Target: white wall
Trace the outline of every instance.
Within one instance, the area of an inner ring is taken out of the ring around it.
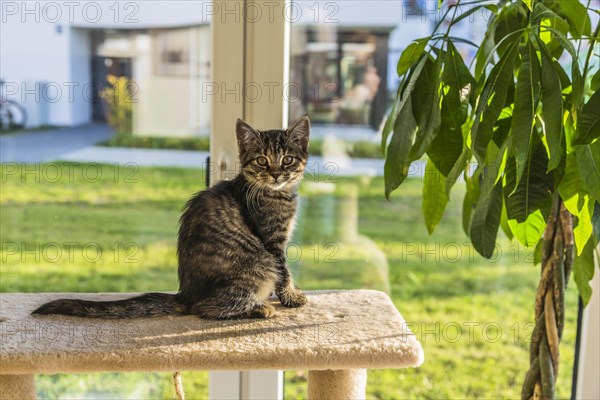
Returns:
[[[210,21],[215,10],[210,1],[172,1],[168,0],[125,2],[99,1],[63,2],[44,1],[28,2],[0,0],[0,77],[17,84],[18,89],[13,96],[25,100],[29,115],[43,119],[43,113],[37,112],[43,100],[47,100],[48,121],[40,122],[58,125],[72,125],[89,121],[91,116],[90,92],[84,89],[91,83],[91,77],[89,29],[117,28],[122,29],[144,29],[154,27],[171,27],[202,24]],[[390,37],[390,49],[403,49],[414,39],[429,34],[435,15],[429,14],[425,17],[408,17],[402,0],[339,1],[316,2],[312,0],[297,0],[291,8],[286,9],[275,3],[248,12],[247,19],[251,20],[259,12],[262,18],[269,18],[270,13],[285,13],[293,23],[330,25],[334,31],[337,26],[377,26],[396,27]],[[235,4],[225,1],[216,1],[216,7],[231,11],[224,18],[241,21],[245,14],[235,8]],[[191,114],[187,118],[205,120],[209,110],[204,104],[198,104],[198,96],[193,89],[189,94],[190,106],[201,110],[202,115],[195,116]],[[35,89],[35,82],[49,82],[48,86],[37,97],[25,94],[24,89]],[[134,76],[138,79],[149,75],[149,71],[139,71],[143,63],[141,59],[134,61]],[[395,83],[395,59],[391,58],[388,63],[390,89]],[[428,0],[428,9],[433,13],[435,0]],[[187,120],[193,126],[199,123]],[[141,57],[149,58],[149,52]],[[79,86],[68,87],[79,82]],[[142,130],[151,134],[149,129]]]
[[[0,4],[1,15],[0,36],[0,76],[7,82],[5,88],[8,97],[24,104],[29,116],[28,126],[33,126],[41,124],[64,125],[82,124],[89,121],[91,113],[91,105],[85,100],[84,86],[91,82],[90,73],[89,46],[88,32],[45,21],[41,15],[36,15],[34,7],[32,14],[24,13],[12,15],[10,6],[15,3],[2,0]]]
[[[91,70],[91,55],[89,31],[87,30],[73,28],[69,30],[70,36],[70,52],[69,56],[70,66],[70,79],[79,85],[73,92],[74,94],[72,104],[70,100],[70,120],[72,124],[82,124],[90,121],[92,116],[92,106],[93,96]]]
[[[74,125],[90,122],[92,109],[91,72],[89,29],[115,28],[124,29],[143,29],[149,27],[182,26],[204,22],[210,19],[210,2],[198,1],[141,1],[133,2],[91,1],[69,2],[40,1],[28,2],[0,0],[0,77],[8,83],[5,88],[8,97],[24,104],[29,117],[28,126],[35,126],[41,124],[64,125]]]
[[[133,121],[135,134],[145,136],[171,136],[188,137],[207,133],[209,126],[211,99],[205,99],[203,95],[203,82],[206,78],[201,71],[196,71],[196,64],[190,61],[190,76],[176,76],[160,75],[153,71],[152,43],[155,38],[149,35],[147,46],[137,46],[133,75],[140,91],[134,109]],[[211,53],[210,30],[207,25],[189,29],[190,48],[200,60],[200,64],[209,62]],[[138,35],[138,42],[142,36]]]

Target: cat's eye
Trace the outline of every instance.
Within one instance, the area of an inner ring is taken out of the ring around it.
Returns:
[[[282,160],[282,164],[284,165],[288,165],[292,163],[294,159],[292,156],[286,155]]]
[[[268,165],[268,161],[266,157],[261,156],[256,159],[256,163],[260,166],[266,166]]]

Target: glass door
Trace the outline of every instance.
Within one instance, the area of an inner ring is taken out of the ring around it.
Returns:
[[[118,2],[2,2],[0,69],[4,83],[2,97],[19,104],[28,116],[25,125],[0,134],[1,187],[0,206],[0,292],[121,292],[176,291],[178,286],[176,249],[177,223],[183,205],[192,194],[204,188],[205,166],[210,150],[213,74],[212,1],[158,1]],[[73,375],[36,376],[38,398],[174,398],[171,373],[97,373]],[[209,398],[207,371],[182,372],[187,398]],[[99,332],[88,332],[73,325],[74,335],[88,335],[90,341],[105,339]],[[3,335],[12,331],[3,323]]]
[[[462,233],[460,184],[456,185],[450,204],[435,234],[430,237],[420,217],[425,158],[412,164],[409,181],[388,201],[384,198],[380,144],[382,123],[399,83],[395,73],[400,52],[415,38],[427,36],[439,17],[435,2],[383,0],[359,1],[157,1],[121,2],[2,2],[3,20],[0,37],[2,97],[19,105],[28,118],[0,134],[1,190],[0,257],[0,292],[133,292],[177,290],[176,233],[181,207],[194,192],[237,173],[234,122],[240,116],[259,128],[283,127],[305,114],[312,120],[309,168],[301,186],[301,206],[296,230],[287,255],[297,282],[304,290],[373,288],[388,293],[424,347],[427,361],[420,369],[370,371],[368,398],[425,398],[518,397],[533,326],[529,311],[538,276],[529,263],[534,254],[503,237],[495,257],[488,261],[478,256]],[[38,398],[171,398],[173,394],[170,373],[99,373],[95,374],[37,376]],[[218,373],[182,372],[187,398],[274,398],[284,390],[286,398],[306,398],[306,371],[286,371],[283,390],[280,372]],[[575,343],[575,313],[568,313],[563,340],[558,397],[569,396]],[[476,12],[458,27],[466,36],[482,35],[487,16]],[[575,291],[567,291],[567,307],[575,308]],[[459,50],[468,56],[473,50],[463,46]]]
[[[505,238],[501,239],[495,255],[491,260],[482,259],[471,246],[462,228],[461,215],[463,182],[456,185],[444,217],[433,235],[429,235],[422,217],[421,204],[426,157],[411,165],[408,181],[387,201],[384,195],[383,172],[384,161],[380,149],[382,124],[399,87],[396,68],[401,51],[414,40],[429,35],[448,5],[444,1],[440,13],[436,1],[334,1],[320,2],[295,0],[297,12],[291,28],[289,116],[293,120],[306,113],[312,120],[309,168],[301,187],[302,205],[296,231],[288,253],[298,285],[307,290],[336,289],[373,289],[387,292],[425,349],[425,362],[419,369],[369,371],[367,398],[514,398],[519,396],[525,367],[529,364],[529,342],[534,324],[530,311],[539,275],[531,264],[533,252]],[[563,340],[558,397],[570,396],[576,313],[569,313]],[[453,32],[470,40],[483,36],[489,15],[479,11],[453,28]],[[305,398],[306,371],[288,371],[285,375],[285,398]],[[567,304],[572,310],[576,308],[576,292],[569,290]],[[475,52],[466,45],[459,49],[468,59]]]
[[[177,291],[176,225],[183,205],[194,193],[222,179],[231,179],[238,171],[234,126],[239,117],[262,129],[286,126],[288,114],[283,112],[283,88],[287,74],[286,57],[289,28],[278,4],[275,11],[273,2],[234,1],[218,2],[198,1],[82,2],[67,4],[49,2],[3,3],[1,71],[5,82],[3,95],[20,105],[28,116],[26,123],[0,136],[2,168],[0,292],[120,292]],[[94,374],[37,376],[38,398],[173,398],[173,388],[170,373],[98,373]],[[281,398],[283,381],[281,371],[263,371],[216,373],[183,371],[183,385],[188,398]],[[247,100],[255,87],[266,95]],[[265,18],[254,18],[247,10],[264,13]],[[268,18],[269,9],[280,17]]]
[[[411,165],[408,180],[387,202],[384,195],[383,172],[384,161],[380,146],[382,126],[398,87],[396,68],[401,51],[414,40],[429,35],[447,6],[445,1],[440,14],[434,1],[343,1],[319,2],[296,0],[299,18],[292,23],[291,40],[290,85],[296,89],[289,105],[291,119],[307,113],[312,120],[310,173],[305,178],[302,186],[303,206],[290,255],[298,283],[304,289],[373,289],[387,292],[423,346],[426,361],[419,369],[370,371],[366,397],[379,399],[400,398],[513,398],[519,396],[525,367],[529,365],[529,342],[534,324],[530,311],[538,280],[538,271],[532,267],[533,252],[503,237],[493,258],[487,261],[476,253],[463,231],[461,219],[463,183],[455,185],[446,213],[433,235],[429,235],[422,217],[421,202],[426,156]],[[569,290],[567,302],[569,309],[563,341],[558,396],[570,396],[576,321],[576,292]],[[479,11],[452,29],[470,41],[483,34],[489,15]],[[285,394],[287,398],[305,398],[306,371],[290,371],[285,374]],[[459,50],[469,59],[475,50],[464,45]]]

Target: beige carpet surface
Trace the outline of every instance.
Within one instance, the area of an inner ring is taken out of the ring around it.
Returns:
[[[415,367],[423,362],[424,356],[422,348],[387,295],[381,292],[366,290],[308,292],[309,302],[304,308],[286,309],[273,299],[277,312],[274,318],[263,320],[209,321],[192,316],[149,318],[130,320],[104,320],[57,316],[31,316],[30,312],[45,302],[60,298],[80,298],[90,300],[113,300],[131,297],[136,293],[122,294],[45,293],[41,294],[0,294],[0,374],[66,373],[100,371],[162,371],[250,369],[366,369]]]

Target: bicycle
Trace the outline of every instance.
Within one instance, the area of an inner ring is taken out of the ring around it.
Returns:
[[[16,101],[7,99],[4,93],[4,85],[5,81],[0,80],[0,131],[9,131],[26,127],[27,115],[24,107]]]

